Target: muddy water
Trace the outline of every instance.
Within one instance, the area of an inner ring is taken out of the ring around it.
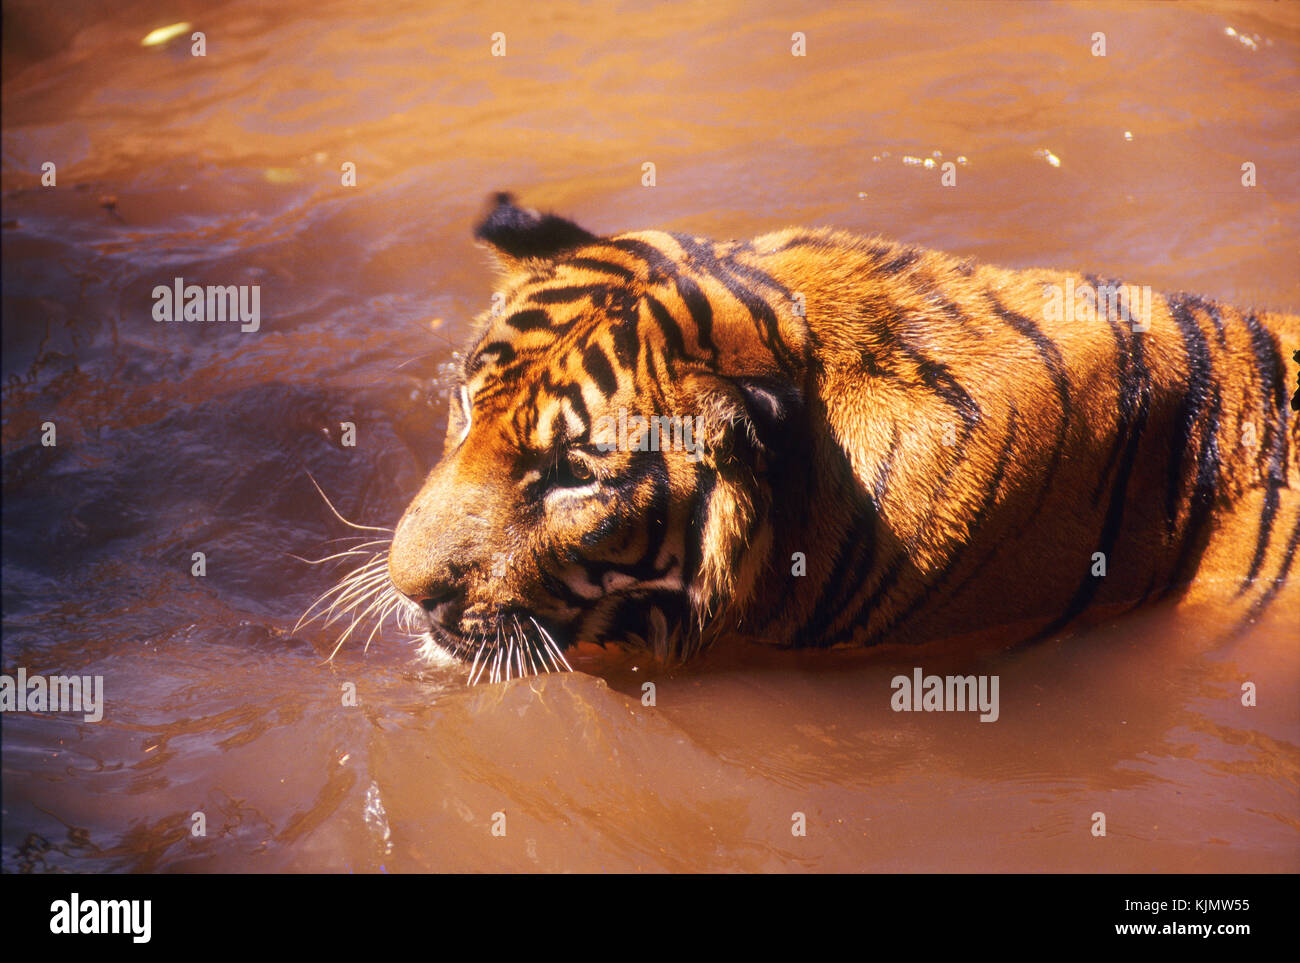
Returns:
[[[487,192],[506,186],[599,230],[656,227],[738,237],[789,224],[841,225],[1016,266],[1058,266],[1297,311],[1300,7],[845,4],[816,13],[770,4],[631,5],[618,12],[576,4],[396,4],[179,2],[76,5],[52,19],[35,3],[6,3],[3,97],[4,671],[104,677],[105,718],[8,712],[3,719],[3,869],[184,871],[657,870],[1300,870],[1300,654],[1293,594],[1247,637],[1218,642],[1214,612],[1153,612],[1020,652],[936,648],[830,656],[723,652],[681,671],[584,653],[580,673],[467,689],[462,669],[421,667],[392,627],[325,662],[336,631],[293,622],[341,570],[301,564],[349,533],[314,492],[312,476],[351,520],[390,526],[440,450],[446,415],[440,373],[491,292],[491,273],[468,233]],[[177,276],[198,284],[261,285],[261,329],[154,323],[151,290]],[[913,670],[999,676],[1000,717],[890,711],[890,678]],[[191,57],[188,40],[142,48],[149,30],[184,19],[206,34],[206,57]],[[942,161],[958,163],[958,187],[940,188]],[[1240,187],[1242,161],[1257,164],[1259,187]],[[1241,706],[1242,681],[1258,684],[1259,706]],[[791,32],[807,34],[807,57],[790,56]],[[55,189],[38,183],[44,161],[58,165]],[[489,56],[496,30],[506,32],[506,57]],[[645,161],[656,163],[657,187],[640,186]],[[644,680],[657,682],[657,706],[641,703]],[[356,447],[341,445],[341,422],[356,425]],[[1094,812],[1106,813],[1107,837],[1090,834]],[[43,423],[56,424],[57,446],[40,445]],[[358,183],[341,187],[340,165],[351,161]],[[1106,33],[1107,56],[1090,55],[1096,31]]]

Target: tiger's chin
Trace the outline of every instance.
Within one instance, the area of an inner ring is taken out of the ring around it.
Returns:
[[[544,617],[513,609],[509,616],[474,624],[472,628],[450,627],[428,616],[421,620],[423,631],[415,636],[417,659],[432,667],[470,666],[469,684],[502,681],[553,672],[573,671],[568,656],[577,651],[648,657],[664,664],[681,663],[705,646],[702,633],[694,623],[668,619],[659,608],[651,608],[645,619],[612,619],[598,610],[567,631]]]
[[[430,666],[444,668],[461,664],[462,660],[455,655],[453,650],[446,643],[435,636],[432,630],[426,630],[423,634],[416,636],[417,646],[415,655],[418,661]]]
[[[535,617],[521,612],[510,616],[467,632],[451,629],[430,618],[426,620],[423,633],[417,635],[416,658],[430,666],[445,667],[468,665],[470,669],[468,684],[473,685],[483,681],[496,682],[554,672],[572,671],[564,652],[565,646]]]

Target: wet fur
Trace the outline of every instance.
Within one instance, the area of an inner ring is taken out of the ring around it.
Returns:
[[[539,620],[563,647],[581,639],[647,646],[664,659],[681,658],[732,630],[782,646],[868,645],[992,631],[1011,642],[1057,634],[1085,618],[1173,598],[1215,599],[1249,622],[1275,602],[1285,587],[1300,538],[1300,439],[1287,397],[1289,347],[1300,343],[1300,317],[1242,311],[1191,295],[1153,293],[1149,332],[1136,333],[1124,303],[1088,319],[1048,317],[1045,291],[1112,282],[1051,270],[1006,270],[888,241],[831,230],[788,229],[736,243],[647,230],[600,238],[562,218],[525,211],[501,194],[476,233],[499,254],[505,309],[484,315],[462,374],[472,413],[467,432],[454,397],[446,453],[398,525],[388,563],[394,585],[429,611],[430,640],[453,648],[521,614]],[[677,452],[620,452],[598,464],[609,473],[589,503],[573,503],[526,479],[560,464],[574,445],[590,444],[598,414],[622,406],[633,412],[693,414],[709,427],[704,458],[692,465]],[[1106,556],[1106,576],[1093,576],[1094,552]],[[791,574],[800,554],[807,574]]]

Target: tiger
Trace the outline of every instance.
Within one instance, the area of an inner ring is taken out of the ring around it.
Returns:
[[[525,209],[500,192],[474,233],[496,258],[500,281],[493,306],[480,316],[451,392],[444,453],[400,518],[387,553],[387,577],[417,621],[424,655],[449,656],[507,678],[569,665],[564,654],[580,643],[612,644],[677,664],[730,635],[781,648],[855,648],[986,635],[1016,645],[1068,633],[1086,621],[1166,600],[1213,600],[1250,625],[1283,595],[1300,538],[1300,437],[1290,410],[1284,347],[1300,344],[1300,316],[1235,308],[1188,293],[1163,294],[1091,275],[1053,270],[1001,268],[895,241],[826,228],[787,228],[739,242],[654,230],[599,236],[558,215]]]

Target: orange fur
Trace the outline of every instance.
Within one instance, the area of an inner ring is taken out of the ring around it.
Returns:
[[[500,314],[487,316],[463,374],[472,418],[449,425],[448,451],[401,521],[389,560],[395,585],[430,611],[434,637],[465,657],[491,643],[493,627],[525,613],[564,638],[644,644],[665,658],[684,656],[722,632],[738,630],[778,645],[819,646],[919,640],[1016,625],[1015,638],[1051,635],[1090,615],[1174,597],[1215,598],[1253,619],[1282,595],[1300,538],[1300,429],[1287,404],[1291,347],[1300,344],[1300,316],[1244,312],[1192,296],[1152,294],[1149,304],[1082,274],[974,265],[943,254],[834,231],[792,229],[726,244],[650,230],[598,239],[569,222],[521,211],[504,197],[479,232],[501,252],[506,300]],[[703,426],[697,459],[681,451],[594,451],[604,418],[620,408],[633,414],[690,416]]]

